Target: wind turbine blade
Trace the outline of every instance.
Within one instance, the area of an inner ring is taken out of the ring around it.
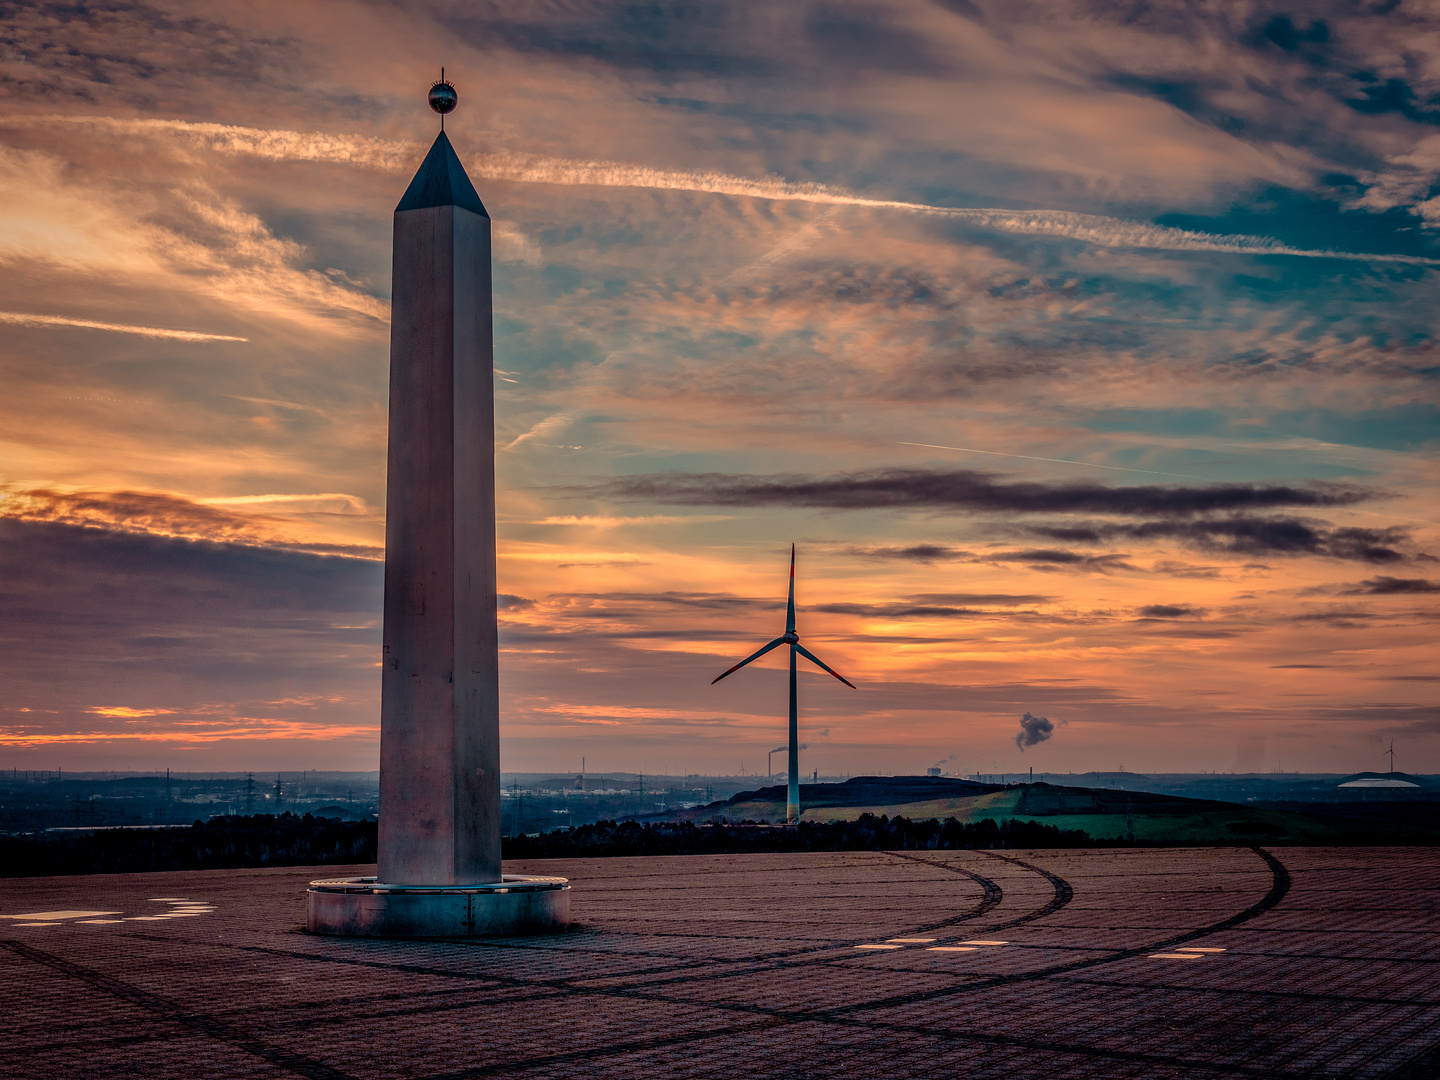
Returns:
[[[793,646],[796,651],[852,689],[857,688],[846,679],[820,660],[801,645],[797,644]]]
[[[747,658],[726,671],[712,681],[712,685],[774,649],[779,646],[785,644],[784,637],[772,641]]]
[[[795,546],[792,542],[792,555],[790,567],[789,592],[786,627],[786,633],[794,633],[796,624],[795,607]]]

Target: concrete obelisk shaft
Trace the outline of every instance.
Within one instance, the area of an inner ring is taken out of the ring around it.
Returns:
[[[493,367],[490,220],[443,131],[436,141],[395,212],[382,701],[378,880],[390,884],[449,885],[501,881],[494,485]]]

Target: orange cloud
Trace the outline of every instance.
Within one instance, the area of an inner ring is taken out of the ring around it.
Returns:
[[[109,707],[95,706],[85,710],[91,713],[104,716],[128,719],[173,714],[177,710],[169,709],[137,709],[129,707],[119,706]]]
[[[57,523],[106,530],[227,543],[274,546],[295,550],[317,550],[371,559],[383,556],[383,550],[368,545],[327,543],[294,537],[295,519],[275,514],[246,513],[224,507],[264,506],[278,508],[300,504],[303,511],[315,506],[364,507],[363,499],[341,494],[234,496],[195,500],[168,492],[144,491],[67,490],[55,488],[7,489],[0,487],[0,516],[24,521]]]
[[[163,743],[212,743],[231,740],[262,741],[286,740],[331,741],[359,737],[378,737],[378,722],[369,725],[343,724],[308,724],[289,720],[257,717],[237,717],[227,725],[204,726],[183,722],[178,726],[144,731],[112,730],[42,733],[21,729],[0,727],[0,747],[27,748],[57,745],[146,742]]]

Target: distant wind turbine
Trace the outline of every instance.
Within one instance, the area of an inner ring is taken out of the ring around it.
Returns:
[[[790,645],[789,718],[787,821],[792,824],[798,821],[800,815],[798,751],[799,753],[796,660],[797,652],[853,690],[855,686],[801,645],[796,631],[795,594],[795,547],[792,543],[788,602],[785,633],[772,641],[713,680],[712,685],[781,645]]]

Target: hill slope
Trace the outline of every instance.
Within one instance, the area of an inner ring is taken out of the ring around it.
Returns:
[[[858,777],[843,784],[801,785],[802,822],[856,821],[864,814],[920,820],[953,818],[960,823],[1034,821],[1064,829],[1080,829],[1096,840],[1127,840],[1155,844],[1270,842],[1325,845],[1362,842],[1433,843],[1440,839],[1436,829],[1402,819],[1379,823],[1150,793],[1098,788],[1065,787],[1043,783],[1001,787],[947,778],[913,777]],[[785,817],[785,788],[777,786],[737,794],[732,799],[672,815],[671,820],[781,823]]]

